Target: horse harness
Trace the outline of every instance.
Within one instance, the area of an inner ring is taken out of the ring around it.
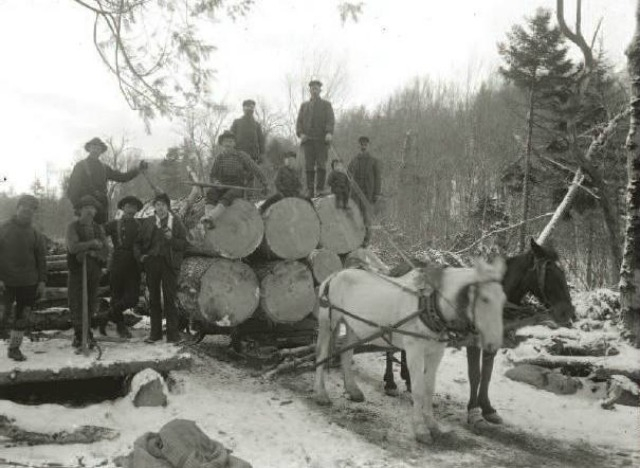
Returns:
[[[546,307],[550,307],[550,302],[544,291],[544,288],[546,280],[547,266],[553,261],[549,259],[538,260],[534,259],[533,266],[529,270],[535,274],[537,286],[539,291],[539,295],[534,294]],[[507,301],[504,308],[515,310],[525,309],[525,307]],[[524,274],[523,278],[527,276]]]

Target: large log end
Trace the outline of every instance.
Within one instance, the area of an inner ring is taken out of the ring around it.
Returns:
[[[295,260],[306,257],[317,246],[320,239],[320,222],[313,206],[308,201],[290,196],[270,206],[263,215],[264,223],[264,244],[269,253],[279,258]]]
[[[347,210],[337,208],[335,198],[334,195],[318,198],[313,201],[320,221],[320,246],[326,248],[339,254],[345,254],[354,250],[361,246],[364,240],[366,231],[363,217],[356,203],[350,199]]]

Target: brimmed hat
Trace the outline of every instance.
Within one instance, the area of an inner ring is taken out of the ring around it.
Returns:
[[[123,210],[125,205],[128,204],[135,205],[136,207],[136,211],[140,211],[143,207],[143,202],[135,196],[129,195],[130,196],[126,196],[119,201],[117,205],[117,208]]]
[[[255,106],[256,104],[257,103],[253,100],[251,99],[247,99],[242,102],[242,106]]]
[[[85,143],[84,148],[87,151],[89,151],[89,147],[92,146],[99,146],[102,148],[102,152],[106,152],[108,148],[106,144],[99,138],[96,137]]]
[[[22,205],[30,205],[35,208],[38,208],[39,204],[39,200],[34,196],[29,194],[21,195],[17,202],[17,207],[20,207]]]
[[[370,141],[369,137],[365,136],[360,136],[358,140],[359,143],[365,142],[369,143]]]
[[[90,195],[85,195],[80,198],[77,207],[75,208],[80,209],[86,206],[92,206],[98,210],[102,209],[102,204],[92,196]]]
[[[169,197],[166,193],[160,193],[155,196],[153,200],[153,202],[154,206],[156,202],[160,201],[164,202],[167,206],[169,209],[171,205],[171,201]]]
[[[221,144],[224,139],[230,138],[234,140],[235,142],[236,138],[236,137],[234,133],[228,130],[225,130],[218,138],[218,144]]]
[[[322,87],[322,82],[320,80],[314,79],[310,81],[308,85],[310,87],[315,85],[316,86]]]

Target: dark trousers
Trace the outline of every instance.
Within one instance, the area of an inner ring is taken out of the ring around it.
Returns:
[[[341,209],[348,209],[348,203],[350,195],[348,187],[345,189],[340,189],[333,191],[335,198],[336,204],[336,208]]]
[[[6,286],[4,294],[4,317],[2,317],[0,326],[5,327],[9,330],[23,331],[27,328],[29,317],[29,313],[35,304],[36,300],[36,295],[37,285],[32,285],[28,286],[20,286],[16,287]],[[15,307],[12,306],[15,302]]]
[[[151,340],[162,340],[162,322],[163,312],[161,304],[161,292],[164,300],[164,314],[166,319],[167,337],[167,341],[176,341],[179,339],[178,328],[178,319],[176,305],[177,279],[178,272],[169,265],[168,260],[161,256],[151,256],[145,261],[144,266],[146,276],[146,280],[150,298]]]
[[[68,303],[75,335],[80,338],[82,332],[82,299],[83,295],[82,286],[82,268],[70,270],[68,276]],[[87,279],[88,301],[88,314],[90,326],[98,310],[98,292],[100,280],[102,276],[102,268],[98,261],[91,257],[87,257]]]
[[[307,180],[307,185],[310,195],[313,196],[314,181],[315,176],[315,187],[317,192],[324,190],[326,175],[326,165],[328,157],[328,146],[323,139],[308,140],[302,144],[305,156],[305,164]]]
[[[116,250],[114,253],[110,275],[111,303],[111,319],[115,324],[124,323],[124,319],[123,312],[128,309],[133,308],[138,304],[140,293],[140,270],[132,251]]]

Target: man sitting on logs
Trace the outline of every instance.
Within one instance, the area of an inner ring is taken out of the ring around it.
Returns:
[[[163,313],[161,303],[161,291],[164,301],[164,315],[166,319],[166,336],[167,342],[176,342],[180,341],[176,304],[177,282],[178,276],[187,244],[187,230],[181,220],[170,212],[170,200],[167,194],[162,193],[155,196],[153,204],[155,211],[155,215],[144,219],[134,246],[135,255],[143,266],[150,298],[151,333],[145,341],[151,343],[162,340],[162,321]]]
[[[133,216],[144,207],[142,201],[134,196],[126,196],[119,201],[117,206],[123,213],[121,218],[111,221],[105,225],[105,234],[111,238],[114,249],[110,273],[110,285],[111,295],[110,320],[115,323],[118,335],[122,338],[131,338],[131,334],[124,321],[124,311],[137,305],[140,294],[140,280],[141,274],[139,266],[134,255],[134,244],[138,236],[139,228],[139,221]]]
[[[373,215],[371,210],[380,197],[381,191],[381,172],[378,160],[369,153],[368,148],[370,141],[367,136],[361,136],[358,141],[360,146],[360,151],[354,159],[349,164],[348,171],[358,188],[352,191],[352,196],[358,205],[363,215],[366,228],[366,234],[364,242],[364,247],[368,244],[371,233],[371,226]],[[364,195],[364,199],[360,198]]]
[[[30,195],[23,195],[18,201],[15,216],[0,225],[0,293],[4,288],[4,313],[0,318],[0,333],[6,334],[6,326],[10,328],[8,357],[16,361],[22,361],[26,360],[20,349],[29,316],[30,311],[38,298],[43,296],[45,292],[46,266],[45,237],[33,227],[32,222],[34,214],[39,204],[37,199]]]
[[[350,193],[350,183],[344,168],[342,161],[338,159],[334,159],[331,163],[332,170],[327,180],[327,184],[331,189],[332,194],[335,196],[336,208],[345,210],[348,209],[348,204]]]
[[[102,275],[102,268],[107,264],[108,248],[106,237],[102,226],[95,221],[96,214],[104,208],[92,195],[84,195],[79,201],[76,208],[80,211],[78,218],[69,224],[66,233],[68,275],[68,300],[74,331],[73,347],[80,348],[82,344],[83,274],[83,262],[86,262],[86,277],[89,324],[97,312],[99,283]],[[96,345],[91,331],[89,331],[89,348]]]
[[[296,158],[296,152],[289,151],[284,154],[284,165],[278,171],[275,181],[275,185],[277,192],[265,201],[260,207],[261,213],[264,213],[270,206],[287,197],[296,197],[303,198],[301,193],[302,185],[297,169],[295,166]]]
[[[224,131],[218,139],[218,143],[223,146],[223,151],[216,159],[211,169],[210,178],[212,184],[219,184],[233,187],[211,187],[206,195],[205,214],[200,220],[207,228],[214,228],[216,221],[224,211],[235,199],[243,197],[248,175],[252,174],[258,178],[263,186],[265,195],[268,189],[268,184],[265,176],[257,164],[245,153],[235,149],[236,137],[231,131]]]

